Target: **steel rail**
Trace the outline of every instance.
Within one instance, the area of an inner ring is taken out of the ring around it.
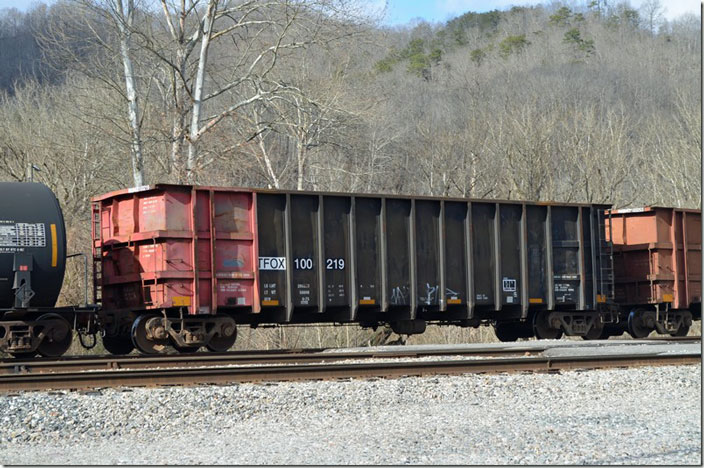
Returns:
[[[688,342],[694,342],[701,341],[701,336],[674,336],[656,335],[658,336],[644,338],[640,340],[648,341],[652,341],[656,342],[660,341]]]
[[[682,365],[701,364],[701,351],[684,353],[633,353],[616,355],[530,356],[519,358],[498,358],[431,361],[410,361],[355,363],[313,364],[209,367],[157,369],[126,369],[79,372],[0,375],[0,392],[40,390],[82,389],[132,386],[141,386],[229,384],[247,382],[311,380],[439,375],[451,375],[472,373],[537,372],[555,372],[565,370],[665,365]]]
[[[332,362],[353,359],[358,360],[431,357],[444,356],[479,356],[483,357],[539,354],[550,348],[522,346],[509,348],[454,348],[419,350],[390,350],[326,352],[322,349],[308,350],[271,352],[179,354],[154,355],[104,356],[77,358],[14,360],[0,361],[0,375],[11,375],[21,373],[36,373],[130,369],[180,368],[234,365],[295,364]]]
[[[475,356],[480,357],[503,356],[522,356],[538,354],[550,349],[572,346],[582,348],[588,348],[621,345],[656,344],[662,344],[662,340],[630,340],[626,343],[617,343],[605,341],[582,342],[559,344],[552,344],[544,346],[524,346],[508,345],[504,348],[495,346],[477,347],[459,347],[419,350],[400,347],[393,349],[382,349],[371,351],[355,351],[323,352],[331,350],[322,348],[278,350],[238,351],[223,353],[168,354],[160,355],[96,356],[73,356],[58,358],[10,359],[0,361],[0,375],[9,375],[21,373],[34,373],[111,370],[120,369],[144,369],[177,367],[181,368],[210,366],[267,364],[282,363],[305,363],[328,362],[353,359],[362,360],[384,358],[412,358],[442,356]]]

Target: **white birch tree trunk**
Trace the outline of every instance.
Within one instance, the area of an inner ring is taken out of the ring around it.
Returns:
[[[205,72],[213,25],[218,4],[218,0],[209,0],[205,16],[202,21],[203,27],[200,51],[198,63],[196,78],[194,86],[192,112],[188,144],[188,152],[186,164],[186,179],[188,183],[194,182],[196,165],[198,154],[199,124],[201,117]]]
[[[131,157],[134,186],[140,186],[145,184],[144,164],[141,137],[141,125],[139,117],[139,106],[137,94],[137,87],[130,51],[131,28],[133,24],[134,12],[134,0],[129,0],[115,0],[114,9],[120,37],[120,52],[123,65],[128,106],[128,117],[131,130]]]
[[[257,135],[258,144],[264,161],[268,176],[269,176],[273,184],[274,188],[280,189],[280,182],[273,168],[262,134],[261,133]]]
[[[303,190],[304,174],[306,154],[306,146],[303,140],[304,136],[300,136],[296,142],[297,160],[297,190]]]

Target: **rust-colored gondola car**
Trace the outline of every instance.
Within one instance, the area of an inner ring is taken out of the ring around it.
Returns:
[[[204,345],[217,352],[227,349],[235,340],[236,324],[265,324],[347,322],[372,327],[387,323],[399,334],[423,333],[427,322],[472,326],[492,322],[501,339],[514,340],[521,336],[558,337],[563,333],[584,334],[601,326],[597,313],[611,294],[603,274],[607,267],[604,254],[604,213],[608,205],[571,204],[332,193],[297,192],[219,187],[157,185],[114,192],[94,198],[93,226],[96,273],[96,302],[101,302],[106,349],[121,353],[130,349],[133,343],[143,352],[157,352],[169,344],[185,352]]]
[[[686,335],[693,320],[701,318],[701,268],[702,264],[701,239],[701,212],[697,210],[657,207],[614,210],[610,211],[610,237],[614,249],[615,301],[620,305],[623,312],[623,322],[630,334],[637,338],[647,336],[652,330],[673,335]]]
[[[93,200],[93,243],[95,278],[95,300],[102,303],[106,334],[103,341],[107,350],[120,354],[131,350],[134,343],[143,352],[161,352],[169,343],[181,351],[190,351],[206,344],[212,351],[224,351],[234,343],[236,336],[235,322],[229,314],[215,314],[218,309],[240,307],[259,312],[260,308],[256,262],[257,242],[255,202],[252,191],[233,189],[163,185],[155,187],[141,187],[109,193]],[[166,316],[165,311],[179,312]]]

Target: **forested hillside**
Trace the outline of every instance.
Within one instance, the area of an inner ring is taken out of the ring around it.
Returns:
[[[132,0],[82,0],[37,7],[26,13],[5,9],[0,16],[0,180],[25,180],[28,163],[40,167],[34,178],[52,187],[61,199],[75,245],[85,245],[90,196],[121,187],[158,182],[192,182],[204,184],[584,202],[611,202],[618,206],[657,204],[698,207],[700,154],[700,18],[691,16],[666,23],[656,0],[641,9],[599,1],[580,6],[559,4],[462,15],[444,24],[418,24],[390,29],[365,12],[365,5],[346,0],[248,2],[203,0],[181,11],[181,2],[151,2],[153,9],[131,9]]]

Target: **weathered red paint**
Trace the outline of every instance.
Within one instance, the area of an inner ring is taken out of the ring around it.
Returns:
[[[215,314],[219,308],[247,308],[259,313],[259,303],[256,266],[257,257],[255,200],[252,191],[234,189],[196,186],[156,185],[112,192],[93,199],[100,221],[99,237],[95,243],[102,268],[102,300],[104,308],[137,310],[182,307],[190,314]]]
[[[668,303],[675,309],[688,309],[692,303],[701,302],[701,268],[702,264],[701,239],[701,212],[697,210],[680,209],[659,207],[650,207],[641,209],[611,211],[611,239],[614,243],[616,292],[616,301],[625,304],[645,304]]]

